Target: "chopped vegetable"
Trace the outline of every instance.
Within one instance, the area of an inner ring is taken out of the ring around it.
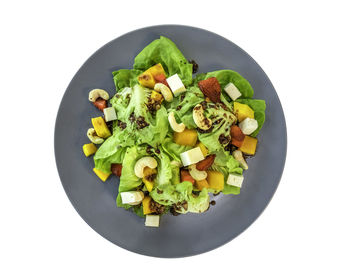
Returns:
[[[174,142],[179,145],[194,146],[196,145],[197,139],[197,131],[193,129],[186,129],[182,132],[175,132],[174,135]]]
[[[92,124],[93,126],[96,132],[96,133],[99,137],[106,138],[110,136],[111,136],[111,134],[103,118],[101,117],[91,118]]]
[[[241,147],[243,145],[243,141],[245,140],[240,141],[235,139],[236,138],[232,138],[231,142],[232,144],[233,145],[237,147]]]
[[[234,111],[236,115],[239,122],[241,122],[246,118],[248,117],[254,119],[254,112],[248,105],[237,102],[234,102]]]
[[[195,182],[195,181],[190,174],[189,171],[185,170],[181,170],[181,182],[188,181],[192,183],[193,185]]]
[[[164,98],[163,98],[162,94],[155,91],[152,91],[151,95],[151,99],[154,101],[159,102],[159,104],[161,104]]]
[[[157,171],[154,167],[153,169],[149,167],[145,167],[143,173],[144,173],[144,177],[142,178],[143,182],[145,185],[148,191],[151,192],[154,186],[154,181],[156,177],[157,173]]]
[[[164,75],[165,77],[165,72],[163,67],[161,63],[159,63],[151,67],[146,71],[149,71],[153,76],[154,77],[155,77],[159,75]]]
[[[142,200],[143,212],[144,215],[150,214],[154,211],[151,208],[151,204],[152,198],[149,196],[147,196]]]
[[[200,148],[202,152],[204,157],[206,157],[208,154],[208,150],[204,144],[200,142],[195,146]]]
[[[231,127],[231,131],[230,133],[231,137],[237,140],[238,141],[243,141],[245,137],[245,135],[242,131],[240,127],[236,125],[235,125]]]
[[[96,153],[97,149],[97,147],[92,143],[88,143],[90,144],[84,144],[83,147],[83,151],[86,157],[88,157],[93,154]]]
[[[242,145],[240,146],[239,150],[246,154],[250,155],[254,155],[256,150],[257,143],[257,139],[250,136],[246,136],[243,141]]]
[[[106,107],[107,109],[107,101],[101,98],[99,98],[94,102],[92,103],[101,111],[103,111]]]
[[[152,88],[152,90],[155,84],[155,81],[153,75],[148,70],[142,73],[142,74],[138,76],[138,80],[141,85],[145,87]]]
[[[111,164],[111,172],[115,175],[119,177],[121,176],[122,172],[122,164]]]
[[[104,182],[105,182],[110,175],[110,173],[105,173],[98,169],[94,168],[93,169],[93,170],[98,177]]]
[[[201,171],[204,171],[211,167],[211,166],[213,163],[215,159],[216,155],[215,154],[211,154],[213,155],[210,155],[203,160],[199,162],[196,164],[196,168]]]
[[[212,77],[205,80],[202,80],[198,82],[198,85],[200,89],[206,97],[208,97],[212,102],[217,103],[221,101],[220,99],[221,89],[220,85],[218,81],[215,77]]]
[[[222,191],[224,188],[224,176],[221,172],[217,171],[215,171],[209,170],[211,171],[207,171],[208,175],[207,179],[209,186],[209,188],[213,189],[216,191]]]
[[[161,83],[165,85],[169,88],[170,88],[166,80],[166,76],[163,74],[157,74],[159,75],[155,75],[154,78],[156,83]]]
[[[195,184],[198,190],[199,189],[201,192],[203,189],[204,188],[209,188],[209,185],[206,179],[197,181],[195,181]]]

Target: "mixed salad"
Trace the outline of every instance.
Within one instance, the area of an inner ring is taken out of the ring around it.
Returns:
[[[214,201],[210,202],[210,193],[239,194],[244,180],[243,171],[249,169],[245,158],[255,154],[258,141],[256,137],[264,123],[266,106],[263,100],[252,99],[254,91],[248,81],[235,71],[229,70],[220,70],[192,76],[197,72],[198,66],[195,61],[188,61],[172,41],[164,36],[148,44],[135,58],[133,69],[122,69],[112,73],[116,88],[116,93],[112,98],[104,89],[95,89],[89,92],[89,99],[97,108],[103,112],[103,116],[92,118],[92,128],[87,129],[87,135],[91,142],[83,146],[83,152],[87,157],[94,154],[95,173],[104,183],[112,173],[120,177],[119,192],[116,200],[117,206],[133,210],[137,215],[145,217],[145,226],[158,227],[160,215],[170,212],[174,215],[205,212]]]

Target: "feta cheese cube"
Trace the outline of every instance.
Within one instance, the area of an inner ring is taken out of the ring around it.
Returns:
[[[238,187],[241,187],[244,179],[243,175],[229,174],[227,181],[227,184],[230,185]]]
[[[167,82],[169,86],[175,97],[182,93],[186,91],[186,89],[184,85],[178,75],[179,74],[175,74],[170,77],[166,79]]]
[[[187,151],[180,154],[180,157],[184,166],[188,166],[189,165],[194,164],[202,160],[204,160],[204,156],[200,148],[201,147],[197,147]]]
[[[145,226],[152,227],[159,227],[159,223],[160,217],[159,215],[146,215]]]
[[[230,83],[227,84],[224,88],[225,92],[229,95],[232,100],[234,101],[241,96],[241,92],[238,89],[234,84],[230,82]]]
[[[243,120],[243,121],[239,123],[239,126],[242,131],[245,135],[249,135],[255,131],[258,127],[258,122],[254,119],[248,117]]]
[[[107,122],[112,121],[117,119],[117,117],[115,109],[112,107],[107,107],[109,108],[105,108],[103,111],[105,117],[105,121]]]
[[[140,204],[144,197],[144,196],[143,192],[139,191],[131,191],[127,192],[120,192],[122,201],[123,204],[136,205]]]

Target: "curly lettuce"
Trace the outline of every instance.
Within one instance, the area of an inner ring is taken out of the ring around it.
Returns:
[[[115,134],[115,143],[122,146],[131,146],[146,143],[152,146],[154,146],[163,141],[167,134],[169,125],[168,122],[167,112],[164,106],[161,106],[155,113],[151,113],[148,107],[149,103],[153,103],[150,100],[151,90],[138,85],[136,85],[131,88],[127,87],[122,90],[110,100],[112,105],[116,111],[118,119],[115,123],[113,134]]]
[[[143,71],[156,64],[161,63],[168,77],[177,73],[186,87],[192,83],[192,64],[189,63],[174,43],[169,39],[165,37],[161,36],[160,39],[156,39],[148,45],[135,57],[134,64],[134,69]]]
[[[199,141],[203,143],[208,149],[210,153],[217,151],[223,150],[225,145],[229,144],[230,136],[230,129],[236,118],[232,112],[230,108],[225,107],[219,104],[208,103],[206,107],[208,108],[205,111],[205,116],[211,120],[212,120],[212,129],[208,131],[200,131],[198,134]]]

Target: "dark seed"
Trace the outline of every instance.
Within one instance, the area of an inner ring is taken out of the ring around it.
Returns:
[[[189,63],[192,64],[193,68],[192,66],[192,72],[195,73],[197,72],[199,67],[197,63],[193,60],[189,60]]]

